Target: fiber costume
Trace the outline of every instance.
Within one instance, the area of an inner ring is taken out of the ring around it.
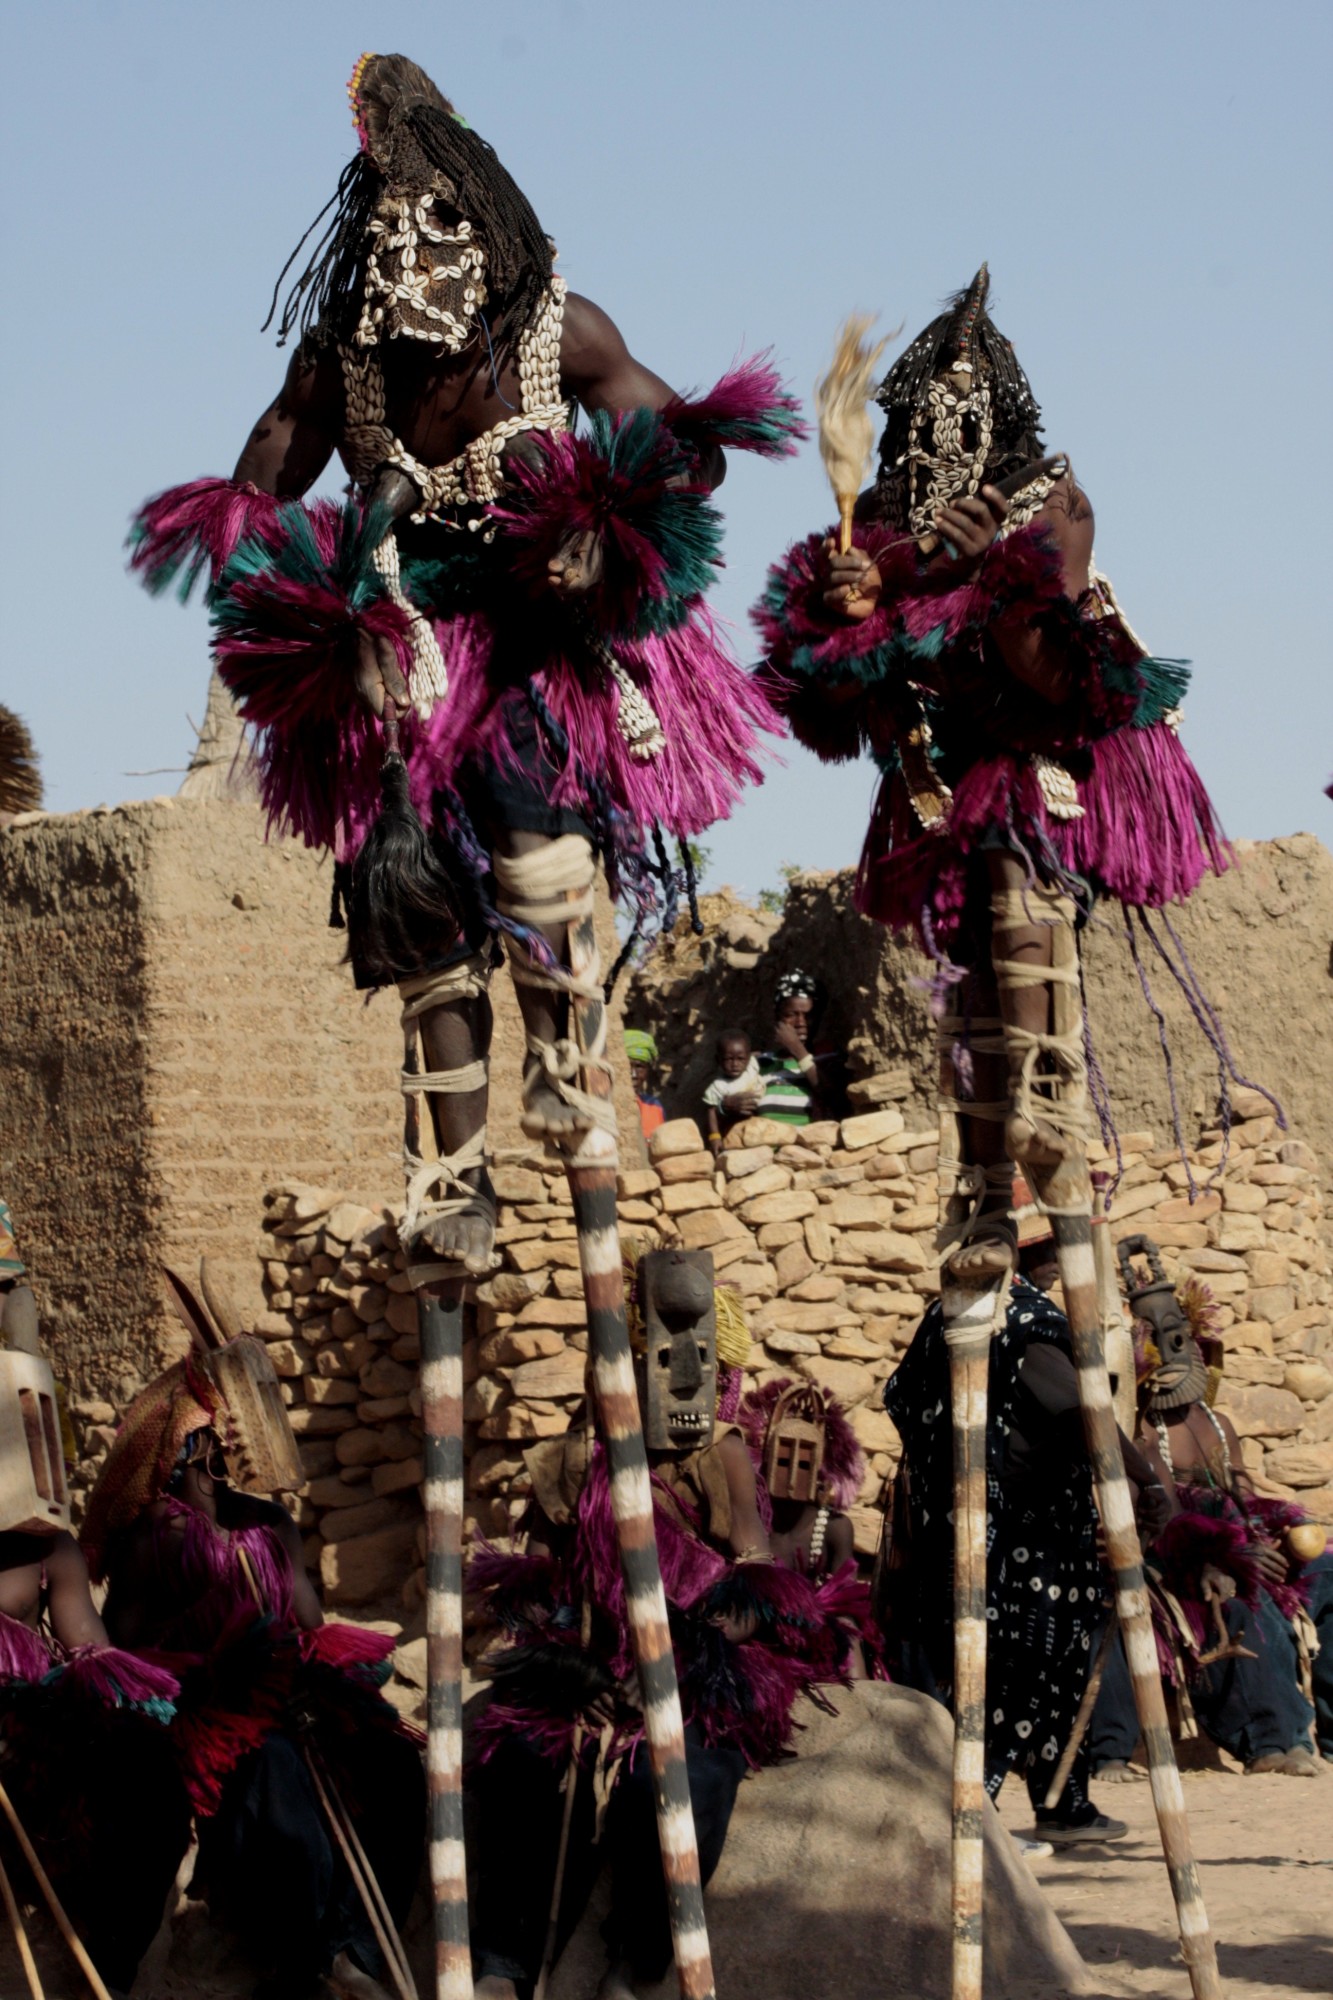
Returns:
[[[200,1827],[200,1878],[215,1912],[231,1922],[283,1991],[325,1970],[341,1952],[352,1953],[365,1971],[383,1976],[379,1945],[322,1809],[317,1787],[331,1777],[346,1800],[396,1926],[404,1921],[421,1865],[425,1802],[419,1750],[378,1688],[387,1673],[392,1641],[349,1625],[300,1626],[293,1605],[295,1574],[277,1508],[220,1485],[218,1520],[178,1497],[183,1469],[218,1449],[218,1425],[226,1423],[213,1385],[192,1356],[157,1379],[132,1405],[90,1497],[84,1540],[91,1574],[108,1582],[107,1627],[170,1668],[181,1684],[169,1741]]]
[[[537,1502],[528,1527],[541,1552],[510,1556],[484,1550],[469,1574],[509,1641],[496,1660],[492,1697],[474,1732],[479,1881],[474,1921],[475,1970],[531,1980],[540,1962],[559,1827],[559,1784],[573,1755],[580,1772],[562,1904],[560,1944],[577,1923],[599,1867],[593,1804],[603,1784],[613,1782],[603,1838],[613,1866],[613,1911],[607,1942],[643,1982],[662,1978],[671,1957],[660,1857],[652,1823],[642,1713],[626,1693],[633,1667],[624,1591],[617,1563],[604,1449],[574,1433],[526,1452]],[[817,1590],[811,1581],[768,1560],[736,1558],[728,1545],[731,1512],[718,1443],[735,1428],[725,1424],[703,1449],[653,1465],[653,1515],[684,1715],[687,1766],[704,1884],[718,1865],[739,1779],[777,1758],[793,1742],[792,1710],[798,1693],[845,1679],[848,1636],[840,1621],[847,1578]],[[738,1644],[721,1629],[721,1620],[753,1618],[753,1634]]]
[[[1317,1714],[1316,1740],[1326,1755],[1333,1704],[1333,1663],[1327,1648],[1333,1629],[1333,1568],[1321,1530],[1298,1505],[1256,1494],[1234,1457],[1226,1428],[1210,1406],[1222,1373],[1223,1345],[1209,1288],[1192,1278],[1176,1289],[1165,1276],[1155,1244],[1133,1236],[1120,1244],[1121,1263],[1133,1312],[1144,1438],[1152,1439],[1180,1507],[1152,1546],[1149,1573],[1161,1673],[1176,1687],[1186,1728],[1195,1716],[1209,1734],[1245,1763],[1308,1773],[1308,1734]],[[1127,1762],[1138,1731],[1121,1660],[1115,1660],[1095,1714],[1093,1755],[1097,1761]],[[1196,1448],[1194,1462],[1178,1470],[1171,1441],[1183,1426]],[[1256,1559],[1265,1544],[1283,1551],[1286,1574],[1275,1577]]]

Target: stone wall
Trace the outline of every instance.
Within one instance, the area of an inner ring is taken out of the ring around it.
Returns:
[[[753,1119],[733,1133],[717,1166],[690,1120],[673,1121],[652,1137],[652,1165],[621,1173],[620,1219],[626,1241],[710,1248],[720,1276],[742,1294],[750,1317],[752,1380],[793,1372],[819,1382],[842,1398],[869,1457],[867,1484],[853,1517],[861,1550],[875,1547],[878,1497],[900,1454],[880,1393],[939,1283],[933,1248],[937,1203],[936,1134],[889,1102],[873,1112],[799,1130]],[[266,1307],[252,1317],[282,1376],[310,1481],[299,1505],[309,1561],[332,1604],[367,1606],[390,1598],[412,1611],[423,1593],[417,1319],[390,1208],[370,1208],[330,1190],[285,1182],[267,1195],[259,1240]],[[1263,1490],[1296,1496],[1323,1520],[1333,1522],[1333,1342],[1328,1231],[1313,1151],[1277,1131],[1262,1099],[1243,1097],[1222,1184],[1190,1203],[1181,1161],[1150,1132],[1124,1134],[1124,1175],[1110,1214],[1113,1237],[1144,1230],[1161,1244],[1172,1275],[1198,1274],[1215,1293],[1227,1353],[1221,1402],[1243,1437],[1246,1463]],[[526,1501],[523,1444],[565,1430],[582,1397],[587,1338],[572,1213],[563,1174],[532,1152],[509,1148],[496,1163],[503,1266],[469,1305],[465,1357],[469,1534],[505,1535]],[[1219,1164],[1221,1135],[1204,1132],[1190,1157],[1200,1183]]]
[[[706,936],[695,940],[683,926],[648,959],[632,986],[626,1016],[657,1035],[668,1114],[697,1115],[702,1090],[713,1073],[713,1041],[722,1027],[741,1027],[766,1046],[778,977],[797,965],[818,976],[829,996],[823,1037],[849,1056],[853,1109],[867,1108],[863,1092],[882,1072],[902,1068],[910,1086],[904,1101],[927,1124],[933,1115],[936,1077],[927,993],[932,969],[912,944],[895,940],[852,908],[853,873],[799,874],[790,886],[781,915],[752,910],[726,891],[703,897]],[[1290,1137],[1306,1140],[1324,1160],[1333,1160],[1333,1065],[1326,1054],[1333,1034],[1333,855],[1314,835],[1303,833],[1272,841],[1236,843],[1236,865],[1220,878],[1209,877],[1171,920],[1245,1072],[1278,1094],[1290,1120]],[[1089,1020],[1122,1129],[1152,1128],[1170,1140],[1170,1091],[1152,1016],[1145,1004],[1117,905],[1101,907],[1083,937]],[[1217,1063],[1182,994],[1148,940],[1139,935],[1141,957],[1172,1046],[1176,1091],[1189,1137],[1214,1115]],[[1155,927],[1169,949],[1175,949],[1159,916]]]

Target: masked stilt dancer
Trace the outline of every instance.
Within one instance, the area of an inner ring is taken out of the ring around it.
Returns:
[[[151,501],[136,523],[133,565],[152,585],[210,570],[218,668],[254,731],[261,789],[273,823],[332,853],[358,983],[399,986],[407,1044],[407,1200],[400,1233],[422,1296],[432,1670],[431,1772],[441,1993],[467,1992],[458,1779],[458,1534],[462,1482],[459,1284],[494,1268],[495,1205],[485,1157],[491,970],[506,942],[527,1034],[523,1129],[563,1153],[571,1172],[595,1353],[622,1522],[645,1675],[665,1677],[646,1706],[666,1826],[684,1782],[655,1559],[640,1543],[649,1509],[618,1289],[614,1120],[592,903],[598,858],[637,931],[651,922],[658,891],[673,923],[679,875],[666,849],[726,814],[758,769],[758,731],[775,720],[763,693],[721,646],[701,596],[719,558],[719,518],[710,500],[729,447],[780,455],[793,447],[796,411],[765,365],[739,366],[702,397],[683,397],[631,356],[611,319],[554,272],[554,246],[496,154],[417,66],[400,56],[364,56],[349,87],[360,146],[315,226],[315,251],[280,300],[280,334],[299,337],[284,387],[256,426],[230,480],[200,480]],[[711,1988],[690,1865],[682,1856],[678,1940],[690,1994]],[[300,503],[335,451],[354,486],[346,507]]]
[[[855,504],[845,549],[832,533],[798,542],[774,570],[757,614],[773,683],[797,737],[832,762],[870,750],[883,775],[858,875],[858,906],[895,929],[913,931],[937,965],[942,1059],[941,1242],[956,1341],[975,1320],[977,1384],[958,1390],[976,1416],[960,1437],[984,1430],[984,1345],[1013,1270],[1012,1172],[1019,1161],[1055,1231],[1103,1520],[1118,1580],[1121,1615],[1134,1629],[1136,1687],[1151,1714],[1150,1751],[1159,1762],[1158,1811],[1196,1996],[1217,1993],[1216,1969],[1151,1659],[1142,1572],[1106,1384],[1091,1237],[1091,1193],[1085,1149],[1090,1084],[1076,928],[1099,896],[1120,905],[1145,992],[1152,999],[1145,958],[1155,955],[1174,973],[1217,1052],[1222,1091],[1234,1069],[1218,1023],[1166,912],[1226,857],[1211,805],[1178,736],[1185,665],[1148,656],[1093,561],[1093,511],[1066,458],[1043,456],[1040,411],[1012,347],[989,318],[985,266],[892,366],[877,396],[886,416],[876,480]],[[960,1463],[960,1486],[977,1486],[977,1452]]]

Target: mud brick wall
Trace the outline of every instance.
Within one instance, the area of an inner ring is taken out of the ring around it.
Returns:
[[[290,840],[265,840],[262,813],[246,801],[164,799],[69,815],[29,814],[0,835],[0,1183],[35,1283],[51,1358],[93,1424],[110,1422],[181,1338],[160,1297],[159,1259],[196,1266],[202,1252],[216,1261],[245,1314],[264,1308],[255,1226],[264,1191],[283,1179],[335,1187],[368,1204],[401,1192],[401,1033],[391,992],[366,1004],[341,962],[345,934],[329,930],[330,865]],[[516,1142],[522,1037],[508,978],[496,979],[494,1138]],[[604,949],[614,951],[608,907],[602,899]]]
[[[803,1374],[842,1399],[869,1456],[866,1485],[853,1517],[861,1551],[872,1551],[879,1528],[876,1504],[901,1448],[880,1396],[939,1281],[934,1255],[937,1198],[936,1137],[888,1103],[871,1112],[798,1130],[755,1119],[735,1130],[719,1163],[705,1150],[693,1121],[677,1119],[652,1135],[650,1165],[621,1172],[619,1209],[624,1238],[644,1248],[674,1243],[711,1249],[719,1276],[742,1295],[750,1321],[750,1379]],[[287,1183],[267,1195],[260,1242],[267,1307],[254,1318],[281,1375],[310,1479],[299,1506],[309,1562],[333,1604],[364,1606],[392,1599],[411,1612],[423,1594],[417,1312],[396,1244],[394,1208],[371,1209],[328,1190]],[[1150,1132],[1124,1134],[1124,1174],[1110,1214],[1113,1237],[1143,1231],[1158,1239],[1173,1277],[1195,1272],[1214,1290],[1227,1353],[1222,1395],[1260,1489],[1296,1496],[1324,1521],[1333,1520],[1333,1338],[1323,1196],[1313,1151],[1281,1135],[1259,1096],[1242,1097],[1222,1183],[1190,1202],[1183,1163]],[[572,1213],[563,1174],[534,1152],[510,1148],[496,1162],[503,1269],[479,1287],[469,1308],[465,1357],[469,1534],[506,1535],[528,1499],[523,1445],[566,1429],[583,1396],[587,1337]],[[1222,1135],[1205,1131],[1189,1157],[1200,1186],[1221,1160]]]

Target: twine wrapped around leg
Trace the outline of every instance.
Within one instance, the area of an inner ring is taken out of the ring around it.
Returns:
[[[489,1196],[470,1187],[463,1176],[485,1162],[484,1123],[453,1153],[440,1154],[432,1119],[422,1120],[423,1097],[469,1094],[486,1086],[488,1065],[484,1058],[448,1071],[429,1071],[423,1063],[421,1019],[434,1009],[485,995],[490,967],[479,957],[400,983],[404,1040],[404,1161],[408,1200],[399,1230],[419,1308],[424,1469],[423,1501],[427,1536],[427,1767],[430,1821],[429,1847],[437,2000],[471,2000],[473,1985],[468,1924],[462,1780],[462,1520],[464,1497],[462,1368],[464,1267],[421,1246],[422,1233],[439,1218],[475,1215],[495,1226],[495,1207]]]
[[[970,1156],[978,1148],[964,1143],[964,1121],[975,1121],[987,1126],[1003,1126],[1009,1110],[1009,1099],[986,1100],[961,1094],[959,1075],[965,1034],[967,1053],[986,1062],[1006,1055],[1002,1021],[996,1016],[967,1019],[949,1014],[938,1023],[940,1150],[939,1154],[940,1224],[937,1248],[952,1278],[961,1286],[989,1286],[1011,1278],[1016,1264],[1017,1234],[1012,1214],[1013,1163],[1006,1157],[982,1164]]]
[[[1220,2000],[1221,1986],[1168,1727],[1140,1549],[1111,1398],[1092,1238],[1092,1188],[1086,1157],[1087,1088],[1076,938],[1070,901],[1039,885],[1022,892],[999,890],[991,903],[997,933],[1041,921],[1052,925],[1051,964],[1044,968],[995,957],[1001,1000],[1044,981],[1051,989],[1050,1030],[1046,1034],[1007,1024],[1016,1103],[1006,1131],[1025,1166],[1038,1206],[1051,1220],[1077,1373],[1083,1421],[1137,1709],[1145,1743],[1152,1793],[1179,1925],[1181,1945],[1196,2000]]]
[[[513,965],[516,981],[565,993],[570,999],[573,1034],[568,1040],[538,1049],[542,1077],[560,1086],[558,1094],[576,1113],[575,1128],[551,1146],[565,1161],[571,1189],[586,1303],[594,1385],[609,1467],[612,1505],[643,1708],[678,1982],[682,2000],[712,2000],[714,1988],[685,1752],[683,1721],[656,1544],[651,1488],[625,1313],[622,1257],[616,1209],[617,1150],[611,1066],[606,1054],[607,1027],[593,914],[593,862],[589,844],[570,836],[533,855],[495,859],[502,908],[527,926],[569,921],[568,972],[553,972],[519,956]]]

